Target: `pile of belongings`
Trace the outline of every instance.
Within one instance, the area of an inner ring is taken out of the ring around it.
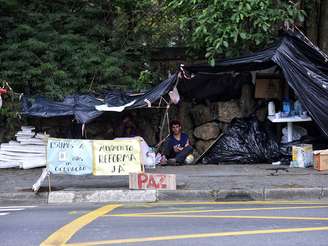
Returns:
[[[34,128],[29,126],[22,126],[20,131],[16,132],[16,141],[11,141],[8,143],[2,143],[0,146],[0,168],[21,168],[26,169],[46,166],[46,150],[48,135],[44,134],[38,133],[33,132]]]

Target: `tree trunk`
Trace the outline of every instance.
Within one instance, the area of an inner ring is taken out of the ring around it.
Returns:
[[[320,1],[316,0],[315,0],[310,3],[306,3],[311,6],[304,6],[308,9],[306,9],[307,13],[306,24],[305,22],[306,28],[306,32],[307,36],[314,44],[318,44],[318,29],[320,14]]]
[[[328,0],[321,0],[321,11],[320,16],[319,35],[319,44],[320,48],[326,52],[327,54],[328,50]]]

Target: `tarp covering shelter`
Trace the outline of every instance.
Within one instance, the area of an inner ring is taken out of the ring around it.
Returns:
[[[177,74],[174,74],[164,81],[153,88],[144,93],[140,95],[128,95],[127,93],[117,92],[111,92],[107,93],[104,102],[106,103],[106,107],[110,108],[113,107],[121,107],[128,104],[124,109],[131,109],[148,107],[170,91],[176,82],[177,78]],[[107,111],[105,107],[104,111]],[[107,110],[110,111],[112,110]]]
[[[292,87],[302,104],[325,134],[328,136],[328,57],[308,40],[301,32],[295,31],[289,31],[284,33],[276,43],[269,48],[263,50],[250,55],[237,58],[218,61],[213,67],[207,64],[199,65],[181,66],[179,71],[182,78],[179,83],[180,94],[188,96],[194,95],[203,98],[215,97],[212,90],[215,86],[211,80],[211,86],[208,86],[209,78],[219,73],[250,71],[254,71],[269,68],[275,66],[279,66],[288,84]],[[22,113],[27,116],[48,117],[71,115],[80,123],[88,123],[93,119],[101,115],[103,111],[121,111],[125,109],[129,109],[145,107],[159,99],[170,91],[177,82],[178,74],[175,74],[144,94],[133,96],[126,93],[109,93],[105,98],[103,102],[91,96],[78,96],[68,97],[62,102],[52,102],[45,99],[37,99],[33,102],[27,100],[23,100]],[[222,88],[227,88],[221,85],[219,79],[217,86],[220,90],[215,91],[222,96],[226,95],[228,89],[223,90]],[[235,93],[232,96],[236,97]]]
[[[215,66],[211,66],[207,64],[194,65],[181,67],[184,73],[188,72],[190,77],[186,76],[180,83],[201,83],[203,77],[223,72],[230,72],[253,71],[269,68],[278,65],[283,73],[286,80],[294,91],[296,95],[310,115],[328,137],[328,56],[322,52],[319,48],[313,45],[301,32],[295,31],[289,31],[284,33],[278,41],[271,47],[261,51],[254,53],[250,55],[232,59],[223,60],[216,62]]]
[[[103,113],[95,110],[95,105],[99,105],[103,103],[93,96],[89,95],[74,95],[65,97],[62,102],[55,102],[47,99],[43,97],[37,97],[33,99],[25,97],[22,98],[22,114],[32,117],[39,117],[46,118],[67,116],[71,116],[75,118],[78,123],[86,123],[90,121],[95,118],[99,117]]]
[[[153,88],[144,93],[137,95],[129,95],[128,93],[114,92],[110,92],[106,94],[104,99],[101,100],[91,95],[78,95],[68,96],[61,102],[57,102],[51,101],[43,97],[37,97],[33,99],[31,98],[23,97],[22,102],[22,114],[26,116],[47,118],[65,116],[71,116],[75,118],[78,123],[84,124],[89,122],[103,114],[103,111],[121,111],[125,109],[130,109],[146,107],[158,100],[172,89],[177,79],[177,74],[174,74],[169,78]],[[102,110],[101,111],[101,107],[106,109]],[[112,108],[116,108],[117,109],[109,110]]]
[[[178,85],[178,92],[182,95],[184,99],[189,100],[195,99],[201,101],[205,100],[212,101],[225,101],[233,99],[239,99],[241,96],[241,90],[243,85],[252,81],[251,74],[247,72],[243,73],[244,72],[236,74],[228,73],[219,74],[199,73],[194,77],[187,80],[180,81]]]

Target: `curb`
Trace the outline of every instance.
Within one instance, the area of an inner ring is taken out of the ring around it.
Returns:
[[[11,203],[9,204],[16,203],[21,203],[38,204],[47,204],[48,202],[48,192],[37,193],[31,192],[15,192],[13,193],[0,193],[0,203]]]
[[[272,188],[254,189],[246,190],[242,189],[222,190],[187,190],[165,191],[160,190],[156,192],[158,192],[157,201],[180,200],[190,200],[226,201],[253,201],[276,200],[328,200],[328,187],[318,187],[314,188]]]
[[[156,190],[95,190],[93,191],[58,191],[50,192],[49,196],[48,203],[81,203],[85,202],[94,203],[119,202],[156,202]]]
[[[264,200],[313,200],[317,200],[328,199],[328,194],[324,195],[324,189],[328,189],[326,188],[279,188],[275,189],[265,189],[264,194]]]
[[[313,188],[274,188],[252,189],[247,190],[241,189],[234,189],[230,190],[226,189],[218,190],[133,190],[124,189],[120,190],[68,190],[36,193],[30,192],[0,193],[0,203],[18,203],[41,204],[84,203],[105,203],[109,202],[116,203],[150,202],[163,201],[253,201],[276,200],[328,200],[328,187],[315,187]]]
[[[242,189],[224,190],[153,190],[114,190],[92,191],[59,191],[51,192],[49,195],[48,203],[61,203],[84,202],[145,202],[168,201],[252,201],[275,200],[328,200],[328,187],[316,187],[314,188],[272,188],[254,189],[246,190]]]
[[[184,201],[215,201],[216,199],[215,191],[211,190],[157,190],[157,201],[175,201],[179,200]]]

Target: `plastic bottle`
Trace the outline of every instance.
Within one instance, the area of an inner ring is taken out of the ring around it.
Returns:
[[[299,116],[302,115],[303,109],[302,111],[302,106],[299,100],[296,100],[294,104],[295,115]]]
[[[273,101],[270,101],[268,104],[268,115],[270,116],[274,116],[275,114],[275,105]]]
[[[289,98],[288,99],[287,97],[283,99],[282,105],[282,109],[283,115],[284,117],[288,117],[290,115],[291,111],[291,104]]]
[[[154,149],[150,148],[149,147],[149,151],[146,154],[145,164],[145,168],[150,169],[156,168],[156,152],[155,154]]]

